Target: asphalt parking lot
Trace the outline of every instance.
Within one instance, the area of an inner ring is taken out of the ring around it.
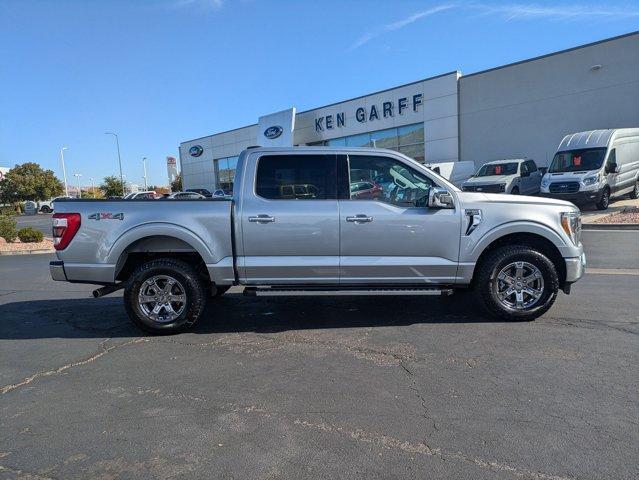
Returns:
[[[49,254],[0,258],[0,479],[139,478],[281,478],[568,479],[630,479],[639,477],[639,231],[583,233],[591,271],[543,317],[531,323],[498,322],[481,317],[467,294],[442,299],[414,297],[248,298],[233,292],[210,304],[205,319],[194,332],[170,337],[144,337],[130,325],[118,294],[99,299],[88,298],[93,287],[52,282],[48,273]]]
[[[22,229],[20,228],[31,227],[42,232],[46,237],[51,237],[52,233],[52,219],[51,221],[52,214],[46,214],[41,213],[34,215],[23,215],[14,217],[17,224],[17,228]]]

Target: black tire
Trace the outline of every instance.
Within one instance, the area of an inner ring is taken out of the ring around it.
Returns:
[[[514,195],[519,195],[520,192],[519,187],[515,186],[511,191],[511,194]]]
[[[629,196],[631,199],[635,199],[639,198],[639,180],[638,178],[635,182],[634,188],[629,195]]]
[[[206,305],[207,291],[205,283],[202,279],[190,265],[180,260],[169,258],[160,258],[143,264],[133,273],[124,291],[125,308],[129,317],[136,326],[145,332],[157,335],[172,334],[188,330],[196,324]],[[154,277],[159,278],[169,277],[177,281],[179,288],[178,293],[182,291],[185,299],[181,313],[175,318],[165,322],[155,321],[142,311],[145,306],[140,305],[138,298],[141,289],[146,281]]]
[[[215,289],[214,297],[220,297],[224,295],[230,288],[230,286],[216,286]]]
[[[599,210],[605,210],[608,208],[610,201],[610,189],[607,187],[605,187],[600,200],[596,203],[596,208]]]
[[[489,315],[512,321],[530,321],[536,319],[550,309],[556,298],[559,288],[559,277],[555,265],[542,253],[527,245],[514,245],[501,247],[487,254],[478,266],[475,278],[475,292],[480,303]],[[496,278],[504,267],[517,262],[524,262],[537,268],[543,279],[543,290],[538,300],[528,308],[520,310],[509,308],[498,298],[497,291]]]
[[[45,205],[41,207],[41,212],[47,214],[52,212],[51,208],[49,206]]]

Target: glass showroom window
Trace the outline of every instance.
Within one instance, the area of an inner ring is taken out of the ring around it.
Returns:
[[[233,185],[238,156],[233,157],[227,157],[214,160],[214,167],[216,183],[216,189],[223,189],[227,195],[233,194]]]
[[[384,148],[398,151],[421,163],[425,162],[424,133],[424,127],[422,123],[421,123],[367,133],[343,137],[322,141],[310,143],[309,145],[322,146],[336,146],[365,147]]]

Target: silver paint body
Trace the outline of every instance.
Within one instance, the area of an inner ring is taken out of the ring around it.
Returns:
[[[355,284],[359,285],[428,284],[467,285],[471,280],[476,262],[485,248],[498,238],[511,233],[528,233],[540,235],[552,242],[565,259],[570,281],[576,281],[582,274],[585,261],[581,244],[575,246],[560,226],[560,212],[578,211],[571,203],[545,198],[463,192],[422,165],[395,151],[361,148],[297,147],[293,148],[257,148],[244,151],[237,161],[234,200],[178,200],[167,202],[148,200],[116,201],[64,201],[57,203],[57,212],[78,212],[82,217],[81,227],[69,246],[56,254],[64,264],[51,267],[53,279],[112,284],[129,252],[198,252],[215,284],[230,285],[237,279],[243,285],[308,284]],[[298,154],[379,155],[393,158],[420,172],[451,193],[455,209],[399,207],[374,200],[268,200],[255,194],[255,176],[260,156],[275,153],[279,155]],[[465,235],[469,219],[466,209],[481,209],[483,220],[470,235]],[[124,213],[123,220],[88,220],[92,213]],[[371,221],[351,221],[365,216]]]

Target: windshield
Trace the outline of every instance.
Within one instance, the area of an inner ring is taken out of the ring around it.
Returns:
[[[486,164],[481,167],[474,176],[479,177],[501,175],[512,175],[517,173],[518,163],[514,162],[509,163]]]
[[[595,148],[593,149],[585,149],[557,152],[554,157],[549,169],[549,173],[583,171],[594,170],[601,168],[605,154],[607,148]]]

